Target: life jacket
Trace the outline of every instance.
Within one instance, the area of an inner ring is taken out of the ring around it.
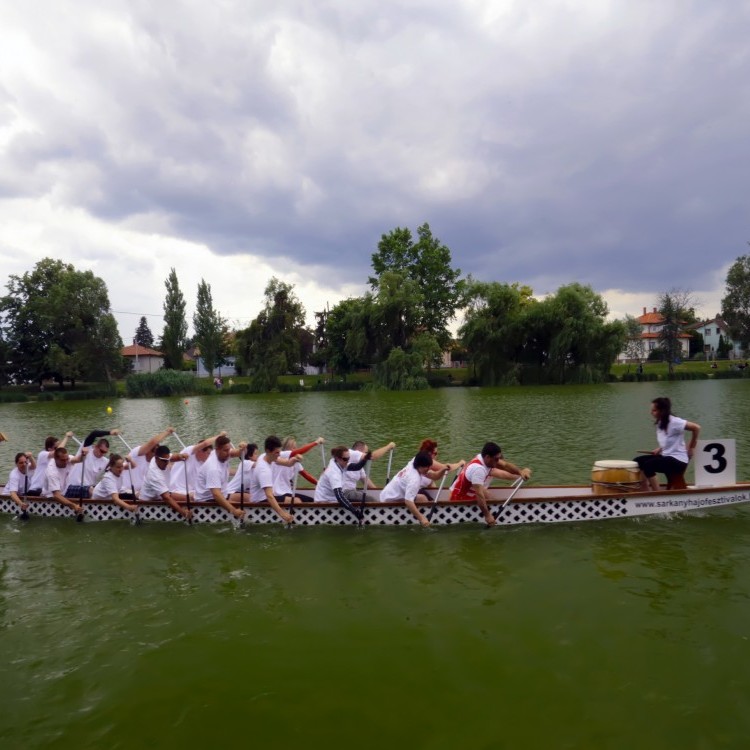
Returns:
[[[463,466],[451,490],[450,501],[454,501],[471,500],[475,499],[476,495],[471,482],[466,478],[466,473],[470,466],[475,465],[480,465],[487,468],[480,457],[476,457]]]

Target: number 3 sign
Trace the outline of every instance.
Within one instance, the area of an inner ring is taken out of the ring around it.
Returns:
[[[736,483],[736,466],[735,439],[718,439],[716,440],[698,440],[693,458],[695,465],[695,483],[699,486],[714,486],[732,484]]]

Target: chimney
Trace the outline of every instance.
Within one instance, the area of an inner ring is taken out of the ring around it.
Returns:
[[[644,305],[643,310],[643,315],[646,315],[647,311],[646,307]]]
[[[653,313],[657,313],[657,309],[655,306],[653,309]]]

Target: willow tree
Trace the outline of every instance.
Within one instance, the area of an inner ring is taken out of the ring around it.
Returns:
[[[472,281],[467,284],[465,321],[459,331],[459,338],[468,355],[476,376],[483,385],[494,385],[518,382],[520,377],[520,362],[526,337],[523,321],[525,313],[534,302],[531,287],[505,283]]]

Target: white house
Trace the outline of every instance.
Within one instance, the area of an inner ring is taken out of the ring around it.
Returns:
[[[132,372],[136,374],[155,372],[163,367],[164,361],[164,355],[160,352],[138,344],[135,344],[121,348],[120,354],[132,363]]]
[[[731,359],[741,358],[743,354],[740,344],[733,342],[726,323],[718,314],[712,319],[691,326],[691,328],[703,336],[705,357],[708,359],[715,359],[717,355],[719,344],[719,338],[723,337],[725,344],[729,347],[728,356]]]
[[[650,313],[644,306],[642,315],[637,318],[641,331],[640,337],[643,344],[643,359],[647,358],[651,351],[660,347],[660,340],[661,331],[664,325],[664,317],[654,307]],[[689,356],[689,344],[691,337],[690,333],[682,332],[678,336],[681,352],[681,357],[686,360]],[[628,354],[623,351],[617,357],[617,362],[625,362],[628,358]]]

